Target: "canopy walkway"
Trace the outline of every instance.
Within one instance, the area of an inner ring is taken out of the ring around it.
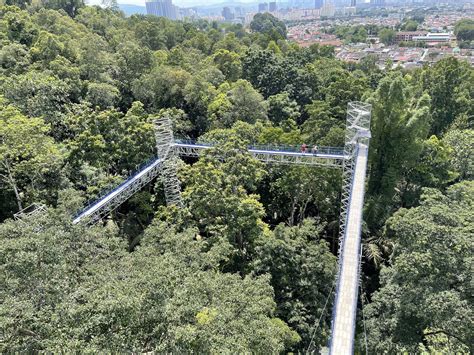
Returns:
[[[163,165],[164,159],[156,158],[149,163],[145,165],[123,183],[114,189],[105,193],[96,201],[89,204],[74,218],[73,223],[76,224],[85,219],[96,221],[108,214],[127,200],[143,187],[160,175]],[[317,152],[312,153],[308,152],[304,153],[297,150],[300,147],[282,146],[256,146],[249,147],[248,151],[257,159],[267,163],[282,164],[314,165],[318,166],[341,167],[344,159],[344,154],[343,149],[339,148],[324,147],[318,148]],[[165,154],[169,154],[192,157],[199,157],[203,151],[213,147],[216,143],[201,143],[194,141],[186,140],[176,140]]]
[[[334,355],[353,353],[353,349],[360,268],[361,233],[362,215],[370,133],[371,106],[363,103],[350,103],[348,109],[345,142],[344,148],[319,147],[315,150],[310,147],[303,149],[296,146],[254,145],[248,147],[248,152],[257,159],[266,163],[292,165],[321,166],[343,169],[343,183],[341,205],[338,271],[335,300],[333,311],[330,353]],[[182,206],[179,180],[176,173],[176,156],[198,157],[206,150],[212,148],[216,144],[196,141],[174,140],[169,117],[164,117],[155,122],[158,158],[152,160],[118,187],[105,194],[96,201],[90,204],[74,217],[73,224],[85,221],[89,223],[98,221],[119,206],[144,186],[160,175],[163,179],[165,194],[168,205]]]

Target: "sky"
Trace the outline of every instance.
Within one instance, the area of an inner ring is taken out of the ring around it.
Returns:
[[[187,7],[189,7],[201,5],[205,5],[216,4],[225,2],[225,0],[173,0],[173,3],[178,6]],[[256,2],[256,0],[240,0],[237,2],[247,3],[252,2]],[[120,0],[123,1],[128,1],[126,0]]]
[[[222,3],[227,1],[224,0],[173,0],[173,4],[182,7],[192,7],[192,6],[217,4]],[[118,0],[118,4],[127,4],[140,5],[145,6],[145,0]],[[91,4],[100,4],[100,0],[88,0],[87,3]],[[237,0],[238,2],[245,3],[256,2],[256,0]]]

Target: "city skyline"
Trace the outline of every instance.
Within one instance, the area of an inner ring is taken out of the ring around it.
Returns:
[[[199,6],[214,5],[223,4],[227,1],[223,0],[173,0],[173,4],[180,7],[190,7]],[[133,5],[146,6],[147,1],[143,0],[118,0],[118,4],[126,4]],[[258,3],[254,0],[239,0],[235,3],[249,4]],[[100,5],[102,0],[88,0],[86,4],[93,5]]]

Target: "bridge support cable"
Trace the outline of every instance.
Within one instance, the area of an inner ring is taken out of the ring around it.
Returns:
[[[172,127],[172,123],[170,117],[166,115],[158,119],[154,122],[155,126],[155,133],[157,152],[159,157],[163,159],[161,174],[167,205],[174,205],[182,208],[181,192],[181,188],[177,173],[178,157],[174,148],[174,139]]]
[[[345,354],[352,354],[353,350],[360,269],[360,258],[362,215],[363,207],[370,135],[371,106],[363,103],[349,103],[347,118],[343,168],[343,183],[341,203],[338,268],[335,304],[333,310],[332,328],[330,344],[330,354],[334,355]]]

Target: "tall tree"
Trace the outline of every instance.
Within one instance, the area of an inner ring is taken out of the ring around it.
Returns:
[[[280,224],[269,237],[260,238],[257,243],[255,260],[253,264],[254,271],[258,274],[267,273],[271,275],[271,284],[275,291],[275,297],[277,304],[277,315],[285,321],[300,334],[302,340],[293,350],[303,352],[307,351],[310,344],[312,349],[318,348],[327,343],[330,330],[330,306],[324,309],[327,299],[333,297],[331,290],[335,278],[336,264],[336,258],[330,252],[327,242],[320,239],[324,226],[313,220],[305,220],[300,227],[286,227]],[[312,336],[317,327],[319,331]],[[318,323],[320,317],[322,323]]]
[[[368,209],[366,217],[370,227],[378,229],[388,216],[394,205],[394,198],[397,194],[397,187],[405,171],[415,164],[422,150],[422,145],[428,133],[431,121],[429,110],[430,101],[428,94],[418,98],[412,96],[411,88],[402,76],[396,74],[382,79],[379,87],[370,100],[373,106],[371,131],[372,135],[370,154],[369,158],[370,170],[368,190]]]
[[[2,100],[0,108],[0,178],[2,183],[6,185],[14,192],[19,211],[23,208],[23,200],[26,198],[25,193],[28,186],[35,183],[42,175],[52,171],[56,168],[60,157],[58,150],[52,138],[48,136],[49,128],[41,118],[29,118],[21,114],[17,108],[7,104]]]
[[[471,118],[474,114],[474,106],[472,82],[474,81],[474,71],[470,65],[453,57],[448,57],[438,62],[431,68],[425,70],[422,74],[421,80],[424,89],[431,96],[431,113],[433,117],[431,133],[438,135],[445,132],[452,123],[462,114],[466,114]]]
[[[420,207],[399,210],[387,223],[386,235],[394,245],[389,265],[381,271],[381,288],[372,297],[372,303],[364,308],[367,319],[369,350],[374,353],[393,352],[429,352],[468,353],[473,351],[472,341],[474,334],[471,325],[473,315],[473,302],[469,286],[472,282],[473,231],[474,226],[471,212],[474,205],[474,182],[463,182],[450,187],[445,194],[433,189],[424,189]]]

